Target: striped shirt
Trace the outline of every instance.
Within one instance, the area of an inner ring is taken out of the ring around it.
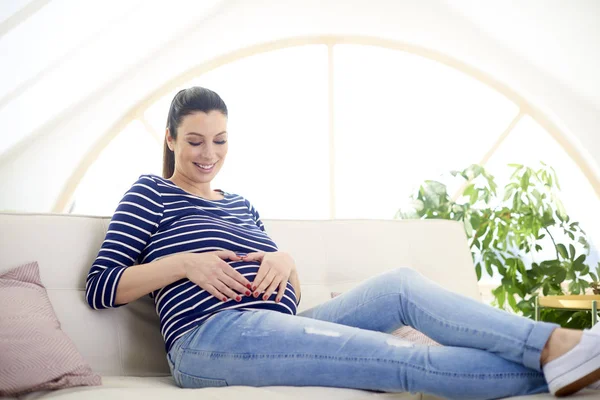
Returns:
[[[86,300],[93,309],[100,309],[123,306],[115,304],[116,289],[124,270],[131,265],[149,263],[174,254],[191,252],[198,253],[220,250],[228,250],[244,254],[257,251],[268,252],[278,251],[277,245],[268,236],[258,213],[247,199],[239,195],[220,191],[224,198],[220,200],[208,200],[187,192],[168,180],[155,175],[142,175],[125,194],[112,217],[105,239],[87,277],[86,284]],[[154,300],[167,353],[175,341],[214,314],[224,309],[266,309],[296,315],[298,301],[293,287],[289,281],[280,303],[275,302],[277,291],[267,300],[242,295],[239,303],[230,299],[225,303],[187,279],[181,279],[149,294]],[[224,260],[252,283],[260,265],[259,261],[236,261]]]

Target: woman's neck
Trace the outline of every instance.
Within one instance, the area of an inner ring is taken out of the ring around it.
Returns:
[[[215,193],[210,187],[210,182],[206,183],[198,183],[176,173],[169,179],[169,180],[186,191],[193,194],[203,198],[210,199],[216,199]],[[218,199],[223,198],[220,195]]]

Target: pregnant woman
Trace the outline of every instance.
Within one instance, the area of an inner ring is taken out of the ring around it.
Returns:
[[[560,328],[554,324],[529,320],[448,291],[409,268],[398,268],[373,277],[340,296],[298,314],[297,309],[301,297],[299,276],[292,256],[280,250],[266,232],[258,212],[244,196],[211,188],[211,183],[224,164],[228,149],[227,106],[215,92],[195,86],[175,94],[167,119],[162,177],[143,174],[124,195],[112,218],[105,239],[86,280],[86,299],[93,309],[119,307],[148,294],[154,299],[169,365],[175,382],[184,389],[234,385],[261,386],[329,386],[389,392],[423,392],[454,399],[491,399],[546,392],[561,396],[572,394],[600,379],[600,328],[581,331]],[[412,326],[444,346],[429,347],[391,339],[389,333],[403,326]],[[357,193],[364,189],[363,182],[356,182]],[[264,109],[264,118],[269,118],[270,109]]]

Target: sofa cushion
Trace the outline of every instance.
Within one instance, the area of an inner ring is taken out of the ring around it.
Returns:
[[[247,400],[303,400],[307,399],[316,400],[378,400],[441,400],[441,398],[425,394],[397,393],[387,393],[340,388],[322,387],[315,387],[269,386],[264,387],[234,386],[214,388],[190,389],[182,389],[177,386],[171,377],[135,377],[103,376],[103,385],[99,387],[77,387],[61,390],[57,392],[39,392],[26,395],[19,398],[21,400],[96,400],[113,399],[142,400],[165,399],[189,399],[218,400],[238,398],[243,398]],[[529,400],[556,399],[550,393],[545,393],[534,395],[514,397],[510,400]],[[577,399],[597,399],[598,392],[587,389],[578,393],[572,398]]]
[[[57,389],[83,385],[101,385],[101,378],[93,373],[89,365],[82,357],[75,346],[61,328],[45,289],[41,282],[37,261],[16,268],[0,275],[0,308],[2,312],[0,319],[0,389],[0,395],[13,395],[34,390]]]
[[[427,400],[438,400],[438,397],[428,396],[423,397],[419,394],[401,393],[381,393],[370,391],[353,389],[309,386],[305,387],[279,386],[254,387],[248,386],[233,386],[213,388],[191,389],[180,389],[170,377],[117,377],[105,376],[101,387],[80,387],[67,389],[56,392],[39,392],[20,397],[20,400],[42,400],[46,399],[59,400],[87,400],[122,399],[133,400],[172,399],[189,399],[218,400],[240,398],[252,400],[303,400],[307,399],[318,400],[353,400],[373,399],[381,395],[381,399],[410,400],[422,399]]]

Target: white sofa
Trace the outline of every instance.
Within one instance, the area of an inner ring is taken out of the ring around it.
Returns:
[[[38,261],[42,280],[63,328],[95,371],[103,376],[103,386],[71,388],[53,392],[38,392],[25,395],[21,399],[213,399],[236,398],[269,400],[302,399],[363,399],[375,397],[401,399],[437,399],[433,396],[405,393],[380,393],[360,390],[316,387],[256,387],[237,386],[188,390],[178,388],[170,377],[156,315],[151,301],[148,296],[119,309],[93,311],[86,304],[83,293],[86,275],[104,238],[110,218],[48,214],[26,214],[0,213],[0,273],[29,261]],[[296,261],[302,286],[301,311],[328,300],[332,291],[346,291],[369,276],[401,266],[410,266],[449,289],[480,300],[476,278],[467,243],[461,224],[442,220],[315,220],[263,220],[266,230],[282,250],[289,252]],[[597,398],[600,392],[587,391],[576,398]],[[552,398],[549,394],[526,397],[530,399]]]

